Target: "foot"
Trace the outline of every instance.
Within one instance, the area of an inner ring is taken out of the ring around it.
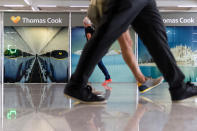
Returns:
[[[143,83],[138,83],[138,86],[140,93],[144,93],[159,85],[163,82],[164,78],[162,76],[160,77],[155,79],[147,77],[145,82]]]
[[[107,84],[112,82],[112,79],[107,79],[109,80],[105,80],[102,84],[102,86],[106,86]]]
[[[171,97],[172,101],[177,102],[181,102],[188,99],[188,98],[195,97],[197,98],[197,86],[190,82],[187,82],[183,88],[170,90]],[[195,101],[194,99],[193,101]]]
[[[66,96],[74,100],[78,101],[82,103],[89,104],[102,104],[106,103],[106,102],[105,98],[104,98],[100,96],[95,95],[97,94],[92,93],[92,87],[88,85],[83,87],[78,86],[80,85],[67,84],[64,90],[64,92],[65,96]]]

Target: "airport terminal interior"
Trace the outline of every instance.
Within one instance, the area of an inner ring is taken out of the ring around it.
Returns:
[[[169,90],[169,85],[165,80],[160,84],[154,88],[144,93],[139,92],[138,85],[134,76],[122,57],[122,52],[117,40],[116,40],[102,59],[110,75],[112,82],[104,86],[105,77],[97,65],[89,80],[88,84],[92,86],[93,91],[107,100],[107,104],[84,104],[64,96],[64,89],[71,75],[77,67],[83,48],[87,41],[85,35],[83,20],[87,13],[87,11],[91,0],[0,0],[0,49],[1,54],[0,67],[0,80],[1,84],[0,93],[0,131],[197,131],[197,97],[180,102],[172,102]],[[181,71],[185,74],[185,82],[190,81],[197,84],[197,0],[156,0],[157,6],[161,14],[166,30],[169,46]],[[134,52],[140,68],[143,74],[147,77],[158,78],[162,75],[137,33],[129,26],[129,32],[133,42],[132,51]]]

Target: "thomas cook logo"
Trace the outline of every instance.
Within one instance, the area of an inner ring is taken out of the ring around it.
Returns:
[[[10,19],[11,19],[13,23],[17,24],[21,19],[21,17],[19,16],[11,16]]]

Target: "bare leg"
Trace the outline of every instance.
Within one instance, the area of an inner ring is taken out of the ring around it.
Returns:
[[[144,105],[140,104],[138,104],[136,111],[132,117],[131,115],[131,117],[128,121],[128,123],[127,123],[125,128],[124,131],[138,131],[139,127],[139,124],[141,119],[144,115],[146,112],[146,107],[145,109]]]
[[[140,69],[135,56],[133,52],[132,47],[133,43],[131,38],[130,35],[129,30],[125,31],[127,32],[122,33],[122,34],[118,39],[120,47],[122,52],[122,56],[125,62],[126,62],[130,69],[133,73],[135,77],[138,82],[143,83],[146,81],[145,77],[142,73]]]

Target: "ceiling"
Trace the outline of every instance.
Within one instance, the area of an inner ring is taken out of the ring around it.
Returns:
[[[37,11],[86,11],[89,4],[89,0],[0,0],[0,10],[4,11],[5,10],[18,10]],[[156,0],[157,2],[157,4],[160,10],[180,10],[197,11],[197,0]]]

